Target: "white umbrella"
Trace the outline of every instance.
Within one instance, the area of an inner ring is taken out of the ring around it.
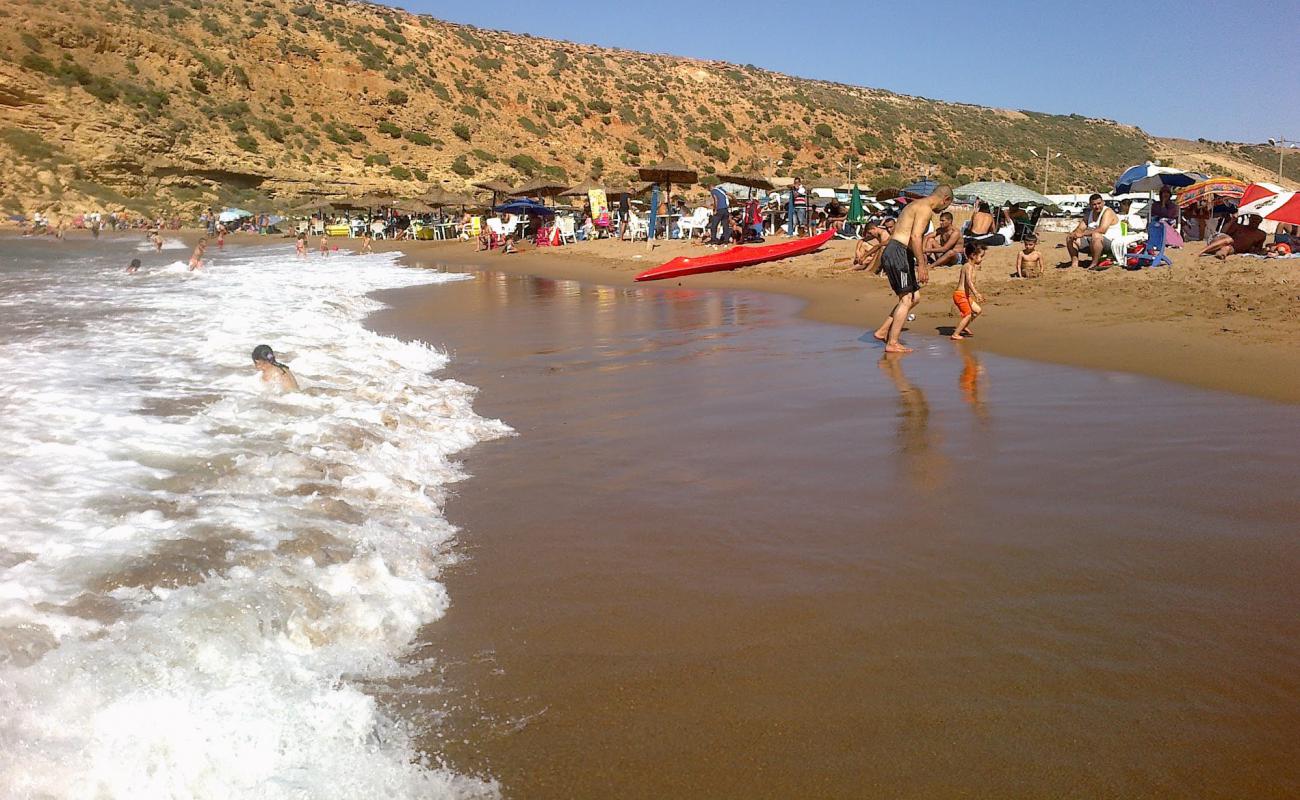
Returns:
[[[975,197],[986,201],[996,206],[1001,206],[1006,204],[1029,203],[1046,206],[1052,205],[1052,201],[1044,195],[1019,185],[1007,182],[990,182],[986,181],[966,184],[954,190],[954,195],[961,197]]]
[[[1122,194],[1148,192],[1155,192],[1165,186],[1176,188],[1188,186],[1207,179],[1207,175],[1157,165],[1151,162],[1128,168],[1116,181],[1113,194]]]
[[[235,208],[227,208],[218,215],[218,221],[223,223],[230,222],[247,217],[253,216],[251,212]]]

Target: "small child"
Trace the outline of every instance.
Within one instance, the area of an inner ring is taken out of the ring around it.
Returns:
[[[979,304],[985,300],[976,287],[975,277],[984,256],[985,248],[982,244],[971,242],[965,246],[966,263],[961,266],[956,287],[952,297],[954,303],[963,317],[954,330],[950,338],[958,341],[974,333],[968,329],[974,319],[980,315],[982,309]]]
[[[306,250],[307,245],[306,240],[306,234],[299,234],[296,241],[296,249],[297,255],[300,259],[304,259],[307,257]]]
[[[217,234],[217,243],[219,250],[224,249],[225,238],[227,231],[226,225],[218,225]]]
[[[320,254],[327,257],[329,255],[329,251],[328,236],[322,236],[320,240],[319,246],[320,250]]]
[[[1033,234],[1027,234],[1023,240],[1023,250],[1017,254],[1015,278],[1037,278],[1042,276],[1042,254],[1036,250],[1037,236]]]
[[[141,260],[137,258],[131,260],[126,270],[127,274],[133,274],[139,271],[141,267]]]
[[[362,254],[370,254],[373,252],[372,247],[372,235],[368,232],[364,234],[362,245],[360,252]]]

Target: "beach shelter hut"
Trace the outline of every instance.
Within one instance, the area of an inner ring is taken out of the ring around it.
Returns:
[[[473,187],[492,193],[491,207],[497,205],[498,195],[508,195],[514,190],[510,185],[498,180],[491,180],[472,184]]]
[[[595,181],[588,180],[572,187],[561,193],[557,196],[564,197],[586,197],[590,191],[597,191],[604,190],[604,185]]]
[[[1233,200],[1239,202],[1244,195],[1249,185],[1243,181],[1224,177],[1217,177],[1193,184],[1178,192],[1176,202],[1179,207],[1185,207],[1205,198],[1219,198]]]
[[[1029,203],[1045,207],[1054,205],[1049,198],[1031,189],[1008,182],[979,181],[963,185],[954,190],[954,196],[965,198],[978,198],[996,206],[1011,205]]]
[[[672,184],[687,185],[696,183],[698,179],[697,172],[679,161],[666,159],[656,164],[638,168],[637,172],[641,180],[654,184],[651,200],[651,208],[648,215],[649,219],[648,237],[653,239],[655,235],[656,216],[658,205],[658,184],[666,185],[666,194],[671,195]]]

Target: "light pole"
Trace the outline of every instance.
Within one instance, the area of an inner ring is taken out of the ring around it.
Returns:
[[[1285,148],[1289,145],[1294,146],[1298,143],[1293,140],[1288,140],[1284,137],[1279,137],[1276,140],[1271,138],[1268,141],[1270,145],[1278,147],[1279,157],[1279,163],[1277,176],[1279,181],[1281,181],[1283,172],[1283,159]]]
[[[847,162],[838,162],[839,166],[848,170],[849,180],[850,185],[854,182],[853,177],[855,169],[860,168],[865,165],[862,163],[856,163],[851,159]]]
[[[1045,164],[1043,176],[1043,187],[1042,194],[1047,195],[1048,178],[1048,174],[1050,167],[1050,162],[1051,158],[1057,158],[1061,157],[1062,153],[1051,153],[1050,149],[1046,149],[1046,156],[1041,156],[1045,158]],[[1035,157],[1041,157],[1037,151],[1031,148],[1030,151]]]

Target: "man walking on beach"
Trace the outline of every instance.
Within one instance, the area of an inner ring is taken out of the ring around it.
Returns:
[[[924,240],[934,214],[948,208],[953,198],[952,187],[940,184],[930,196],[910,202],[899,216],[893,233],[881,255],[881,267],[898,299],[894,309],[874,334],[875,338],[886,342],[885,353],[905,353],[913,351],[899,342],[899,337],[911,311],[919,302],[919,288],[928,282],[928,266],[924,249]]]

